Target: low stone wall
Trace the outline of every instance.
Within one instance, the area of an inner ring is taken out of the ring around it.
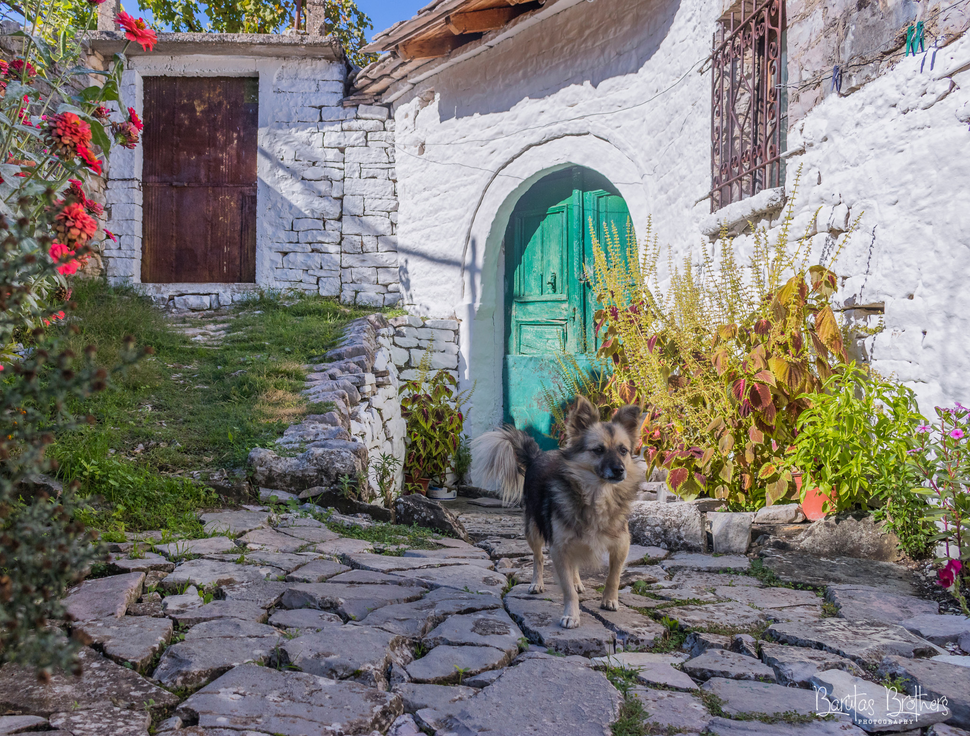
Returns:
[[[338,486],[343,476],[367,475],[368,482],[363,490],[363,500],[381,503],[383,499],[375,498],[376,481],[373,465],[385,453],[403,464],[405,452],[405,422],[402,416],[399,394],[401,382],[419,376],[418,366],[427,352],[433,370],[444,369],[457,376],[458,356],[457,335],[459,324],[456,320],[423,320],[417,317],[403,316],[387,320],[380,313],[351,322],[340,345],[325,355],[326,362],[311,367],[304,394],[311,404],[330,403],[334,408],[329,412],[309,414],[302,422],[289,426],[274,449],[257,448],[250,453],[249,464],[254,480],[259,487],[298,494],[303,498],[314,498]],[[396,488],[402,487],[403,470],[398,466]],[[301,450],[293,457],[280,456],[280,452]]]
[[[629,523],[632,541],[643,546],[655,546],[674,551],[707,552],[717,554],[749,554],[768,549],[799,552],[822,557],[846,557],[891,562],[900,558],[899,539],[869,515],[860,519],[844,515],[808,523],[798,504],[777,505],[754,512],[729,512],[723,503],[712,499],[699,499],[693,502],[685,502],[665,493],[665,498],[656,501],[642,500],[634,504]]]

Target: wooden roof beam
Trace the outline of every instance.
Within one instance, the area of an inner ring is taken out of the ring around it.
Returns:
[[[464,36],[447,34],[438,36],[422,37],[403,42],[397,47],[398,54],[406,60],[439,58],[445,56],[457,48],[479,36]]]
[[[468,33],[482,33],[498,29],[503,27],[521,12],[515,7],[500,7],[485,10],[455,13],[446,17],[446,26],[456,35]]]

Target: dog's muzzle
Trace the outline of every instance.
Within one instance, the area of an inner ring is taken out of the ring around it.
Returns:
[[[605,465],[600,467],[599,475],[603,480],[615,483],[624,480],[626,472],[624,466],[620,465]]]

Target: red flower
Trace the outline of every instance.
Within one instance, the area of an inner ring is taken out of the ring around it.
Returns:
[[[116,22],[124,28],[126,37],[129,41],[137,43],[146,51],[151,51],[157,42],[157,37],[155,32],[147,26],[144,20],[140,18],[136,20],[128,14],[123,11],[115,18]]]
[[[110,239],[115,242],[117,242],[117,237],[109,230],[104,228],[104,232],[106,236]]]
[[[948,589],[952,587],[957,583],[959,575],[962,569],[962,563],[958,560],[951,560],[938,572],[939,584],[943,587]]]
[[[92,139],[91,127],[74,113],[67,112],[65,113],[51,116],[47,121],[48,129],[47,136],[49,142],[55,153],[66,160],[72,160],[75,155],[81,155],[81,151],[87,148]]]
[[[92,113],[93,116],[101,120],[107,120],[109,117],[111,112],[109,108],[100,104]]]
[[[97,223],[86,211],[82,204],[75,202],[66,205],[56,216],[54,227],[55,231],[66,244],[84,244],[97,232]]]
[[[6,71],[12,77],[22,78],[26,68],[26,75],[27,81],[37,76],[37,72],[34,66],[30,63],[21,58],[17,58],[10,62]]]
[[[8,63],[4,60],[0,60],[0,75],[7,75],[9,68]]]
[[[126,121],[126,122],[112,124],[112,130],[116,142],[120,145],[128,149],[134,149],[139,141],[139,131],[137,127],[134,123]]]
[[[131,124],[140,132],[142,131],[144,127],[143,123],[136,112],[134,108],[130,107],[128,109]]]
[[[77,272],[80,267],[80,263],[74,258],[75,252],[64,245],[60,243],[54,243],[49,250],[49,257],[56,263],[60,263],[57,268],[58,273],[65,275],[71,275]]]
[[[86,147],[78,149],[77,154],[84,162],[95,174],[100,175],[102,174],[102,169],[101,162],[90,148]]]

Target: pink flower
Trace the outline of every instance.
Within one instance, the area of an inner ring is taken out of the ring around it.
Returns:
[[[113,241],[117,242],[117,237],[109,230],[105,228],[104,232],[107,237]]]
[[[931,426],[924,424],[918,426],[915,431],[920,434],[925,434],[931,432]]]
[[[951,560],[938,572],[939,584],[943,587],[949,589],[955,585],[963,566],[959,560]]]
[[[955,429],[948,433],[951,438],[958,440],[964,438],[964,432],[960,429]]]

